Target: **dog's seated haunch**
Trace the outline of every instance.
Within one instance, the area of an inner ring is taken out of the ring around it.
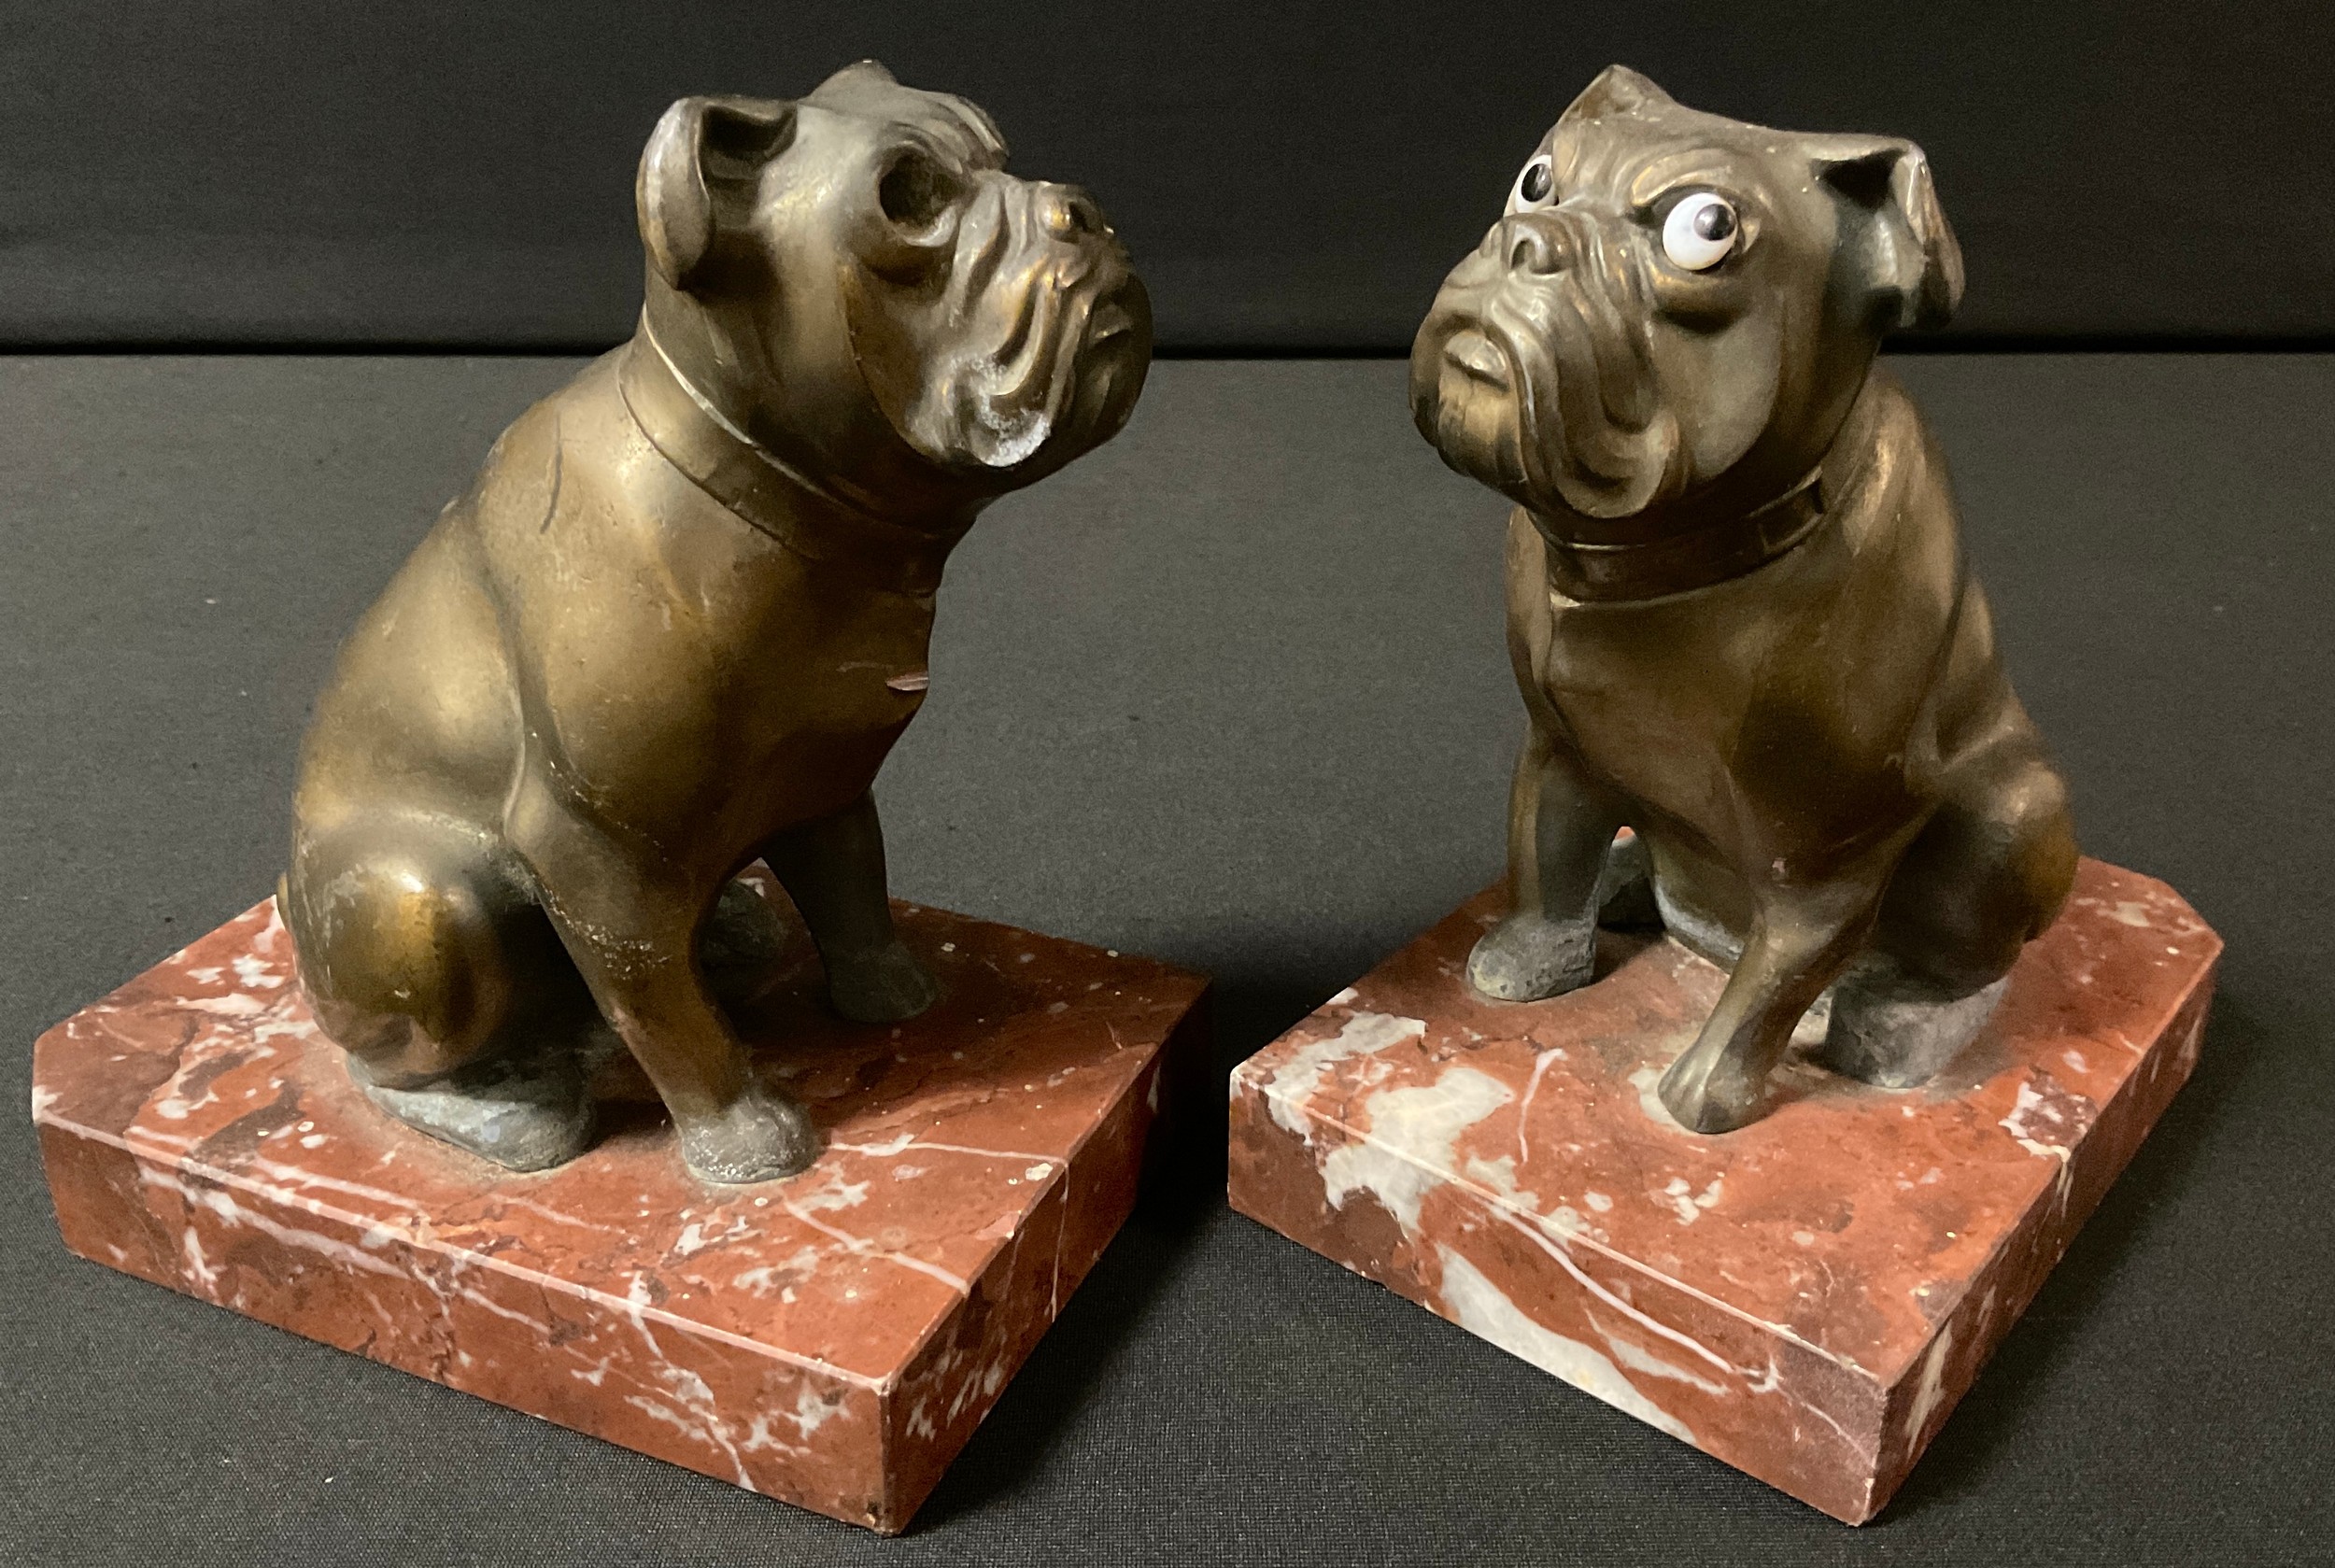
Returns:
[[[1945,466],[1915,406],[1874,356],[1886,332],[1944,320],[1961,292],[1961,261],[1919,149],[1898,138],[1785,133],[1684,108],[1639,75],[1615,66],[1570,106],[1518,176],[1505,214],[1448,277],[1418,334],[1410,367],[1415,420],[1450,464],[1513,499],[1507,568],[1510,653],[1530,719],[1509,800],[1509,912],[1473,950],[1470,981],[1496,999],[1540,999],[1590,982],[1599,914],[1650,872],[1653,907],[1674,937],[1733,970],[1710,1019],[1661,1081],[1662,1101],[1686,1128],[1715,1134],[1755,1121],[1797,1022],[1830,989],[1833,1002],[1820,1062],[1872,1083],[1906,1088],[1933,1075],[1982,1026],[2020,949],[2056,917],[2077,863],[2065,787],[1997,658],[1986,600],[1962,560]]]
[[[1005,144],[985,114],[959,98],[906,89],[872,62],[843,70],[801,101],[689,97],[662,116],[638,168],[637,214],[647,254],[645,306],[636,336],[517,419],[347,642],[304,742],[281,907],[318,1018],[377,1104],[417,1127],[515,1169],[557,1165],[589,1142],[593,1042],[620,1038],[671,1111],[686,1163],[704,1179],[731,1183],[789,1175],[815,1157],[818,1137],[800,1107],[759,1080],[721,1009],[768,979],[778,936],[767,906],[734,876],[759,856],[775,871],[813,935],[837,1010],[871,1023],[911,1017],[935,999],[934,982],[893,932],[871,780],[926,696],[927,643],[943,560],[984,504],[1090,450],[1125,423],[1150,364],[1151,310],[1121,246],[1083,191],[1007,175]]]

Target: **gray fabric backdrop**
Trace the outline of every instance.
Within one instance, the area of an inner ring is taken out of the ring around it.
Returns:
[[[66,0],[10,6],[0,32],[0,343],[410,343],[460,347],[603,346],[629,331],[640,272],[630,205],[632,163],[661,106],[686,92],[797,94],[851,58],[879,55],[912,83],[964,92],[997,113],[1025,171],[1089,183],[1139,255],[1171,349],[1403,349],[1438,278],[1496,215],[1513,174],[1560,107],[1606,63],[1634,64],[1695,106],[1794,128],[1892,132],[1924,143],[1972,263],[1962,333],[2254,336],[2335,335],[2335,212],[2322,183],[2335,10],[2317,0],[2073,0],[2065,4],[1550,0],[1100,6],[1026,0],[971,5],[581,0],[351,4],[345,0]]]
[[[2335,362],[2321,357],[1928,358],[1901,366],[1944,435],[2017,685],[2069,768],[2089,851],[2171,880],[2228,938],[2223,983],[2197,1074],[1884,1519],[1852,1533],[1221,1208],[1221,1133],[1179,1151],[1194,1180],[1128,1226],[905,1538],[889,1544],[138,1283],[63,1252],[22,1109],[0,1120],[0,1563],[236,1564],[1429,1562],[2277,1564],[2328,1561],[2335,1261],[2328,1150],[2335,839],[2328,826],[2330,516],[2322,456],[2335,439]],[[1122,440],[990,516],[962,550],[944,592],[932,699],[881,786],[903,894],[1213,971],[1223,1061],[1240,1058],[1497,872],[1504,781],[1521,718],[1500,650],[1497,501],[1443,470],[1408,427],[1396,363],[1165,364]],[[511,417],[571,369],[548,360],[0,360],[0,1103],[22,1108],[34,1034],[265,893],[279,865],[294,742],[333,645]]]

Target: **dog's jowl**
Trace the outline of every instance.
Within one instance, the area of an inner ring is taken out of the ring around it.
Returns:
[[[872,63],[845,69],[801,101],[686,98],[664,114],[640,163],[635,199],[649,265],[637,335],[518,419],[349,638],[305,740],[281,904],[318,1015],[377,1104],[422,1130],[517,1169],[558,1165],[591,1137],[587,1070],[598,1041],[621,1039],[672,1111],[689,1166],[717,1182],[783,1177],[814,1158],[817,1137],[799,1105],[757,1080],[722,1010],[766,979],[776,939],[766,905],[734,875],[758,856],[775,870],[819,947],[834,1007],[853,1020],[900,1020],[934,1000],[933,981],[893,932],[871,779],[926,696],[927,646],[942,561],[984,504],[1091,450],[1126,421],[1150,363],[1150,306],[1120,244],[1083,191],[1011,177],[998,128],[963,99],[906,89]]]
[[[1416,422],[1451,465],[1513,499],[1507,565],[1509,646],[1531,723],[1509,802],[1509,914],[1475,947],[1469,978],[1494,998],[1544,998],[1589,982],[1599,913],[1634,903],[1733,974],[1699,1037],[1662,1079],[1663,1103],[1688,1128],[1719,1133],[1753,1121],[1798,1021],[1830,990],[1824,1064],[1873,1082],[1904,1087],[1932,1075],[1982,1026],[2022,945],[2053,921],[2077,863],[2065,788],[1997,658],[1985,596],[1964,566],[1943,460],[1912,402],[1874,356],[1886,332],[1943,320],[1961,291],[1961,262],[1920,150],[1898,138],[1791,134],[1690,110],[1618,66],[1605,73],[1566,111],[1517,176],[1505,213],[1445,283],[1415,341],[1410,383]]]

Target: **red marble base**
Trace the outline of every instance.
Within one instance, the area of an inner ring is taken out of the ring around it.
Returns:
[[[931,910],[897,906],[904,937],[942,980],[944,1001],[900,1027],[844,1024],[819,1004],[818,968],[799,932],[793,973],[741,1025],[812,1109],[829,1141],[816,1165],[782,1184],[711,1188],[686,1171],[653,1095],[612,1105],[600,1145],[559,1171],[517,1177],[394,1124],[357,1094],[292,984],[291,948],[267,902],[44,1035],[35,1050],[33,1105],[64,1238],[79,1254],[320,1341],[838,1519],[890,1533],[903,1528],[1128,1213],[1168,1058],[1204,1055],[1204,980],[1155,964]]]
[[[1653,1085],[1713,1006],[1724,973],[1668,941],[1606,936],[1597,982],[1548,1003],[1505,1004],[1481,999],[1463,978],[1468,950],[1502,908],[1496,893],[1479,896],[1238,1068],[1232,1080],[1230,1186],[1233,1207],[1585,1391],[1849,1523],[1864,1522],[1883,1506],[2193,1067],[2221,942],[2172,890],[2147,878],[2087,860],[2065,914],[2023,954],[1994,1020],[1938,1083],[1910,1093],[1875,1090],[1796,1061],[1783,1072],[1778,1109],[1751,1127],[1714,1137],[1686,1133],[1664,1114]]]

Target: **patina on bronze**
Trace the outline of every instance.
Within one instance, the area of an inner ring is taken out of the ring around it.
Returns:
[[[1960,295],[1962,265],[1920,150],[1900,138],[1791,134],[1686,109],[1640,75],[1614,66],[1570,106],[1519,176],[1505,214],[1445,282],[1413,346],[1410,389],[1416,423],[1450,464],[1513,499],[1507,566],[1510,654],[1531,721],[1509,801],[1510,913],[1474,947],[1469,978],[1494,998],[1545,998],[1590,982],[1600,902],[1641,895],[1647,849],[1658,912],[1673,935],[1734,971],[1702,1033],[1661,1080],[1662,1101],[1685,1127],[1720,1133],[1756,1119],[1797,1022],[1831,988],[1824,1064],[1872,1082],[1903,1087],[1929,1078],[1982,1025],[2021,946],[2051,923],[2077,862],[2066,789],[1998,660],[1985,597],[1963,563],[1943,459],[1909,398],[1874,358],[1886,332],[1944,320]]]
[[[844,69],[801,101],[688,97],[665,112],[638,167],[637,209],[649,263],[638,333],[518,419],[347,642],[304,742],[282,907],[318,1018],[377,1102],[413,1125],[516,1169],[555,1165],[587,1146],[592,1124],[588,1060],[613,1027],[672,1111],[686,1163],[706,1180],[735,1183],[789,1175],[814,1157],[818,1139],[801,1107],[760,1081],[716,1002],[751,996],[775,956],[773,917],[735,874],[758,855],[773,868],[815,940],[839,1012],[874,1023],[913,1016],[936,998],[932,979],[893,932],[871,779],[926,696],[927,643],[943,560],[986,502],[1044,476],[1119,431],[1142,388],[1151,352],[1150,305],[1120,244],[1083,191],[1008,176],[1005,145],[987,115],[961,98],[907,89],[871,62]]]

